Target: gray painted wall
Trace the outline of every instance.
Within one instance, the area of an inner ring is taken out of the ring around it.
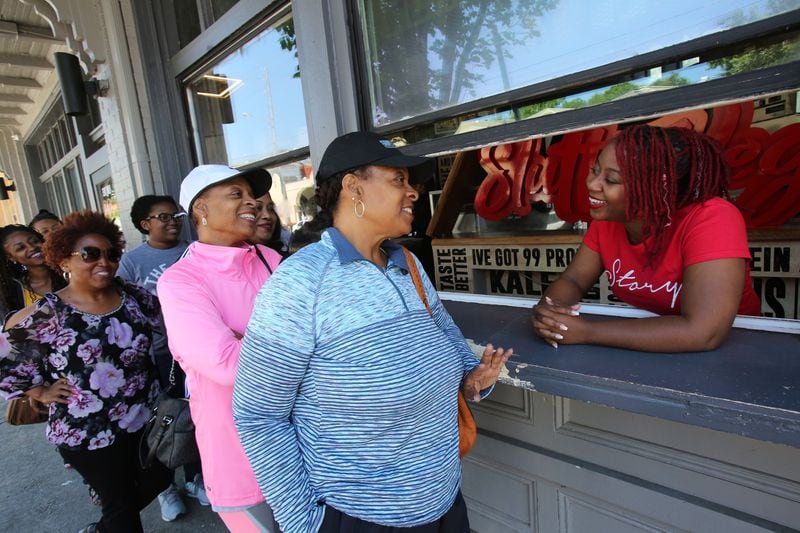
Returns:
[[[480,533],[521,532],[571,532],[614,533],[632,531],[790,531],[800,527],[800,449],[748,438],[503,385],[499,385],[491,396],[473,408],[480,432],[475,449],[464,461],[463,491],[468,504],[472,529]]]

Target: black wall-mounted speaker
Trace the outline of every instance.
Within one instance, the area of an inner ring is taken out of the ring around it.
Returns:
[[[16,191],[15,185],[12,181],[9,185],[6,184],[5,177],[0,177],[0,200],[8,200],[10,197],[8,193],[10,191]]]
[[[78,58],[74,55],[68,53],[58,52],[54,54],[55,56],[56,68],[62,91],[62,97],[65,113],[71,116],[78,116],[88,114],[88,107],[87,96],[83,74]]]

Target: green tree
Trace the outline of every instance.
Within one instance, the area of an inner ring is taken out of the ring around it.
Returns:
[[[624,82],[610,87],[610,88],[601,93],[598,93],[590,97],[588,101],[588,105],[596,105],[614,100],[623,96],[628,93],[633,91],[639,88],[639,86],[631,82]]]
[[[565,100],[563,97],[558,99],[522,106],[519,110],[519,118],[524,119],[528,118],[546,109],[559,108],[564,107]]]
[[[382,99],[377,104],[388,117],[395,119],[407,115],[410,111],[436,109],[461,102],[483,79],[480,72],[497,62],[504,82],[508,79],[505,63],[510,57],[507,51],[510,47],[528,42],[538,35],[537,18],[557,5],[557,0],[364,0],[367,47],[370,53],[369,67],[374,94]]]
[[[800,58],[800,41],[793,39],[766,46],[753,47],[739,54],[724,58],[710,61],[712,67],[722,68],[725,76],[751,71],[792,61]],[[721,24],[728,27],[735,27],[781,13],[797,9],[800,5],[800,0],[769,0],[763,12],[754,8],[746,12],[740,8],[723,20]]]
[[[677,73],[673,72],[668,76],[660,79],[649,85],[652,86],[682,86],[690,84],[689,80],[681,76]]]
[[[742,53],[710,62],[711,66],[722,68],[725,76],[746,72],[780,64],[795,60],[800,59],[800,41],[786,41],[763,47],[754,47]]]
[[[562,98],[526,105],[520,108],[520,119],[526,119],[548,108],[575,109],[605,103],[622,97],[629,93],[638,89],[643,86],[635,84],[631,82],[624,82],[612,86],[602,92],[596,93],[590,97],[588,101],[580,97],[574,98]],[[689,80],[681,76],[678,73],[674,72],[668,76],[660,79],[650,84],[650,86],[681,86],[689,84]]]
[[[292,52],[296,60],[298,57],[294,24],[293,19],[291,18],[284,23],[275,28],[280,35],[278,42],[282,50],[289,52]],[[296,70],[292,77],[299,78],[300,76],[300,70],[299,61],[298,59]]]

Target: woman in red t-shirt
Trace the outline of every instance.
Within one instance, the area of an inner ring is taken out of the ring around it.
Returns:
[[[717,348],[726,337],[736,314],[760,315],[760,301],[753,290],[749,272],[750,256],[744,222],[737,208],[725,199],[729,172],[719,144],[707,135],[683,128],[665,128],[637,125],[625,129],[603,149],[587,177],[592,223],[572,263],[545,292],[541,301],[534,307],[533,326],[537,334],[555,347],[561,344],[597,344],[646,351],[671,352],[703,351]],[[587,321],[580,317],[578,301],[604,272],[617,299],[663,316],[648,318]]]

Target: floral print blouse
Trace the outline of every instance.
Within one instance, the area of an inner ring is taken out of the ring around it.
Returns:
[[[0,392],[11,399],[32,388],[64,377],[77,391],[66,404],[54,403],[50,405],[46,434],[48,441],[57,446],[77,450],[103,448],[113,443],[116,435],[122,432],[135,433],[143,427],[150,417],[150,410],[160,391],[150,353],[153,329],[161,329],[160,308],[156,297],[139,287],[116,279],[122,298],[119,308],[104,315],[95,315],[79,311],[52,293],[38,301],[34,312],[0,337]]]

